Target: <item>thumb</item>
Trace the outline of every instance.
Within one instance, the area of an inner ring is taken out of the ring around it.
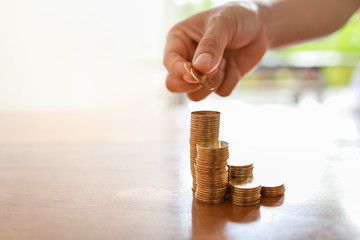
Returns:
[[[210,25],[199,42],[193,58],[193,66],[201,72],[206,74],[210,73],[216,69],[220,63],[222,59],[224,51],[226,47],[228,40],[227,36],[229,36],[228,28],[224,22],[225,21],[218,21],[214,20]]]

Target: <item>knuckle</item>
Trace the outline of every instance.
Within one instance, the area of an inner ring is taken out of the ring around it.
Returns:
[[[202,45],[207,47],[208,48],[218,48],[218,47],[220,43],[219,39],[218,38],[215,34],[211,33],[209,33],[206,37],[202,39]]]
[[[217,25],[226,26],[229,21],[229,15],[226,14],[225,11],[221,11],[223,12],[220,12],[212,16],[209,20],[209,24],[212,25]]]
[[[234,20],[234,16],[233,18],[232,14],[228,14],[227,15],[226,10],[224,10],[212,16],[209,20],[209,27],[212,30],[207,33],[208,37],[214,40],[216,44],[223,38],[229,38],[230,35],[232,35],[232,27]]]

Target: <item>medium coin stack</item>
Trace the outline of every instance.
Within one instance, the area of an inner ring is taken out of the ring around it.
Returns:
[[[193,182],[193,186],[192,188],[194,192],[196,188],[196,175],[195,168],[197,153],[196,145],[201,142],[218,140],[219,136],[220,116],[220,112],[214,111],[195,111],[191,113],[190,139],[190,165]]]
[[[195,166],[196,174],[196,183],[197,185],[195,193],[195,197],[199,202],[207,204],[215,204],[224,202],[227,191],[228,182],[227,167],[227,159],[229,158],[228,143],[224,141],[208,141],[197,144],[197,157]]]
[[[243,206],[247,206],[254,205],[260,202],[261,194],[261,185],[257,183],[252,179],[246,182],[235,180],[237,179],[232,179],[229,183],[230,194],[229,198],[231,203],[235,205]]]
[[[231,179],[236,179],[237,181],[244,182],[248,181],[248,180],[253,178],[253,169],[254,167],[252,163],[251,164],[239,166],[232,165],[228,165],[228,169],[229,181],[233,180]]]
[[[283,182],[278,182],[276,183],[268,183],[262,184],[261,195],[261,196],[266,197],[276,197],[283,196],[285,192],[285,187]]]

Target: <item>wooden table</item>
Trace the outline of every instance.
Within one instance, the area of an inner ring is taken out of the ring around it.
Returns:
[[[297,109],[241,106],[236,111],[215,106],[222,112],[223,141],[230,139],[230,155],[237,149],[243,149],[249,158],[253,157],[255,166],[263,176],[283,173],[287,192],[281,199],[263,199],[260,204],[250,207],[240,207],[226,203],[215,205],[204,205],[195,201],[192,194],[188,152],[189,116],[191,109],[187,107],[165,107],[123,111],[71,112],[2,112],[0,118],[0,239],[8,240],[37,239],[259,239],[360,239],[359,171],[360,151],[357,127],[359,123],[359,116],[353,112],[327,112],[321,106],[317,109]],[[264,119],[262,113],[271,110],[274,114]],[[321,121],[320,117],[331,119],[330,123]],[[300,121],[290,122],[300,116]],[[276,125],[280,118],[284,120]]]

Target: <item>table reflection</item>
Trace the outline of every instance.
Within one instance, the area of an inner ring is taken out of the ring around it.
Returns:
[[[277,207],[282,205],[286,196],[282,196],[280,197],[262,197],[260,203],[253,206],[239,206],[226,202],[219,204],[210,205],[199,203],[193,196],[192,205],[192,238],[196,238],[209,236],[216,236],[220,239],[226,239],[226,235],[225,231],[227,223],[231,222],[233,223],[244,224],[254,222],[259,220],[261,215],[260,206],[273,207]]]

